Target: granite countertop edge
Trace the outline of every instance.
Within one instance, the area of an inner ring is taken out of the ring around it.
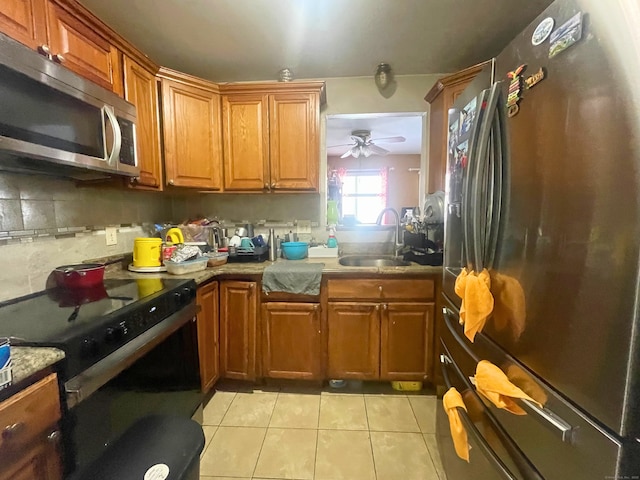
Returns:
[[[409,266],[377,267],[346,267],[339,264],[337,258],[310,258],[302,260],[291,260],[279,259],[275,262],[266,261],[259,263],[248,262],[244,263],[229,263],[215,267],[209,267],[204,270],[180,275],[174,275],[166,273],[136,273],[123,269],[114,269],[106,272],[106,278],[119,279],[170,278],[193,278],[198,285],[203,284],[215,277],[227,275],[262,275],[266,267],[276,263],[286,262],[297,263],[324,263],[322,274],[340,275],[357,274],[390,275],[388,276],[401,275],[441,274],[442,266],[425,266],[413,263]]]

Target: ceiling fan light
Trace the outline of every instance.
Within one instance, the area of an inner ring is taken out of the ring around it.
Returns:
[[[361,146],[364,156],[368,158],[369,157],[373,154],[373,151],[368,147],[370,146],[366,145],[362,147]]]
[[[361,147],[359,146],[354,146],[351,150],[351,155],[355,158],[359,158],[359,157],[361,153]]]

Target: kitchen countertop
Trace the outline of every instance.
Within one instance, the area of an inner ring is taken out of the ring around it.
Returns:
[[[259,263],[253,262],[234,262],[215,267],[209,267],[204,270],[181,275],[173,275],[166,273],[136,273],[121,269],[109,269],[106,273],[106,278],[121,279],[137,279],[157,277],[164,278],[193,278],[197,284],[202,284],[215,277],[226,275],[262,275],[266,267],[275,263],[268,261]],[[361,267],[348,267],[340,265],[337,258],[308,258],[303,260],[294,260],[278,259],[276,263],[289,262],[297,264],[302,263],[324,263],[322,274],[360,274],[383,275],[410,275],[441,274],[442,266],[424,266],[412,262],[410,266]]]
[[[231,275],[262,275],[265,268],[275,262],[266,261],[259,263],[251,262],[229,263],[216,267],[210,267],[202,271],[179,275],[173,275],[166,273],[135,273],[124,269],[108,268],[106,272],[106,278],[119,279],[170,278],[193,278],[197,284],[202,284],[215,277]],[[64,352],[58,349],[50,347],[17,347],[11,347],[13,384],[17,384],[42,370],[47,368],[64,359]],[[397,275],[412,275],[439,274],[443,271],[441,266],[424,266],[414,263],[409,266],[369,267],[347,267],[340,265],[337,258],[311,258],[313,259],[295,260],[278,259],[277,263],[324,263],[323,274],[339,275],[344,274]],[[0,400],[6,397],[0,393]]]

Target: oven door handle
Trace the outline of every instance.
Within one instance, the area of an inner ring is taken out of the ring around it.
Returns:
[[[200,308],[194,301],[171,315],[79,374],[69,380],[64,384],[68,409],[81,402],[142,357],[188,322],[194,320]]]

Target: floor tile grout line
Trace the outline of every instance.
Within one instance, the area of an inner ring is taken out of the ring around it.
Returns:
[[[238,392],[233,392],[233,397],[227,406],[217,426],[219,427],[222,426],[222,423],[232,404],[235,400]],[[212,397],[209,401],[211,401]],[[215,392],[214,395],[215,397]]]
[[[372,439],[370,423],[369,422],[369,418],[366,399],[366,396],[363,396],[363,399],[365,411],[365,415],[367,423],[367,435],[368,435],[372,461],[373,465],[373,470],[375,479],[377,479],[377,474],[375,458]]]
[[[269,431],[269,426],[275,410],[278,399],[280,395],[280,391],[276,392],[276,398],[270,415],[266,427],[265,432],[255,464],[250,478],[254,477],[260,457],[261,456],[263,447],[266,440],[266,437]]]
[[[318,408],[318,412],[316,426],[316,443],[314,452],[313,469],[313,479],[315,480],[316,476],[316,470],[318,454],[319,437],[320,427],[320,418],[322,407],[322,394],[320,393],[319,397]]]
[[[429,445],[426,440],[425,436],[428,435],[434,435],[435,437],[435,434],[422,434],[423,439],[425,444],[427,448],[427,452],[428,452],[430,458],[437,476],[439,480],[443,480],[445,479],[441,479],[440,474],[438,470],[438,468],[436,468],[436,464],[433,457],[434,454],[438,454],[439,456],[439,449],[438,451],[433,454],[431,448],[429,448]]]

